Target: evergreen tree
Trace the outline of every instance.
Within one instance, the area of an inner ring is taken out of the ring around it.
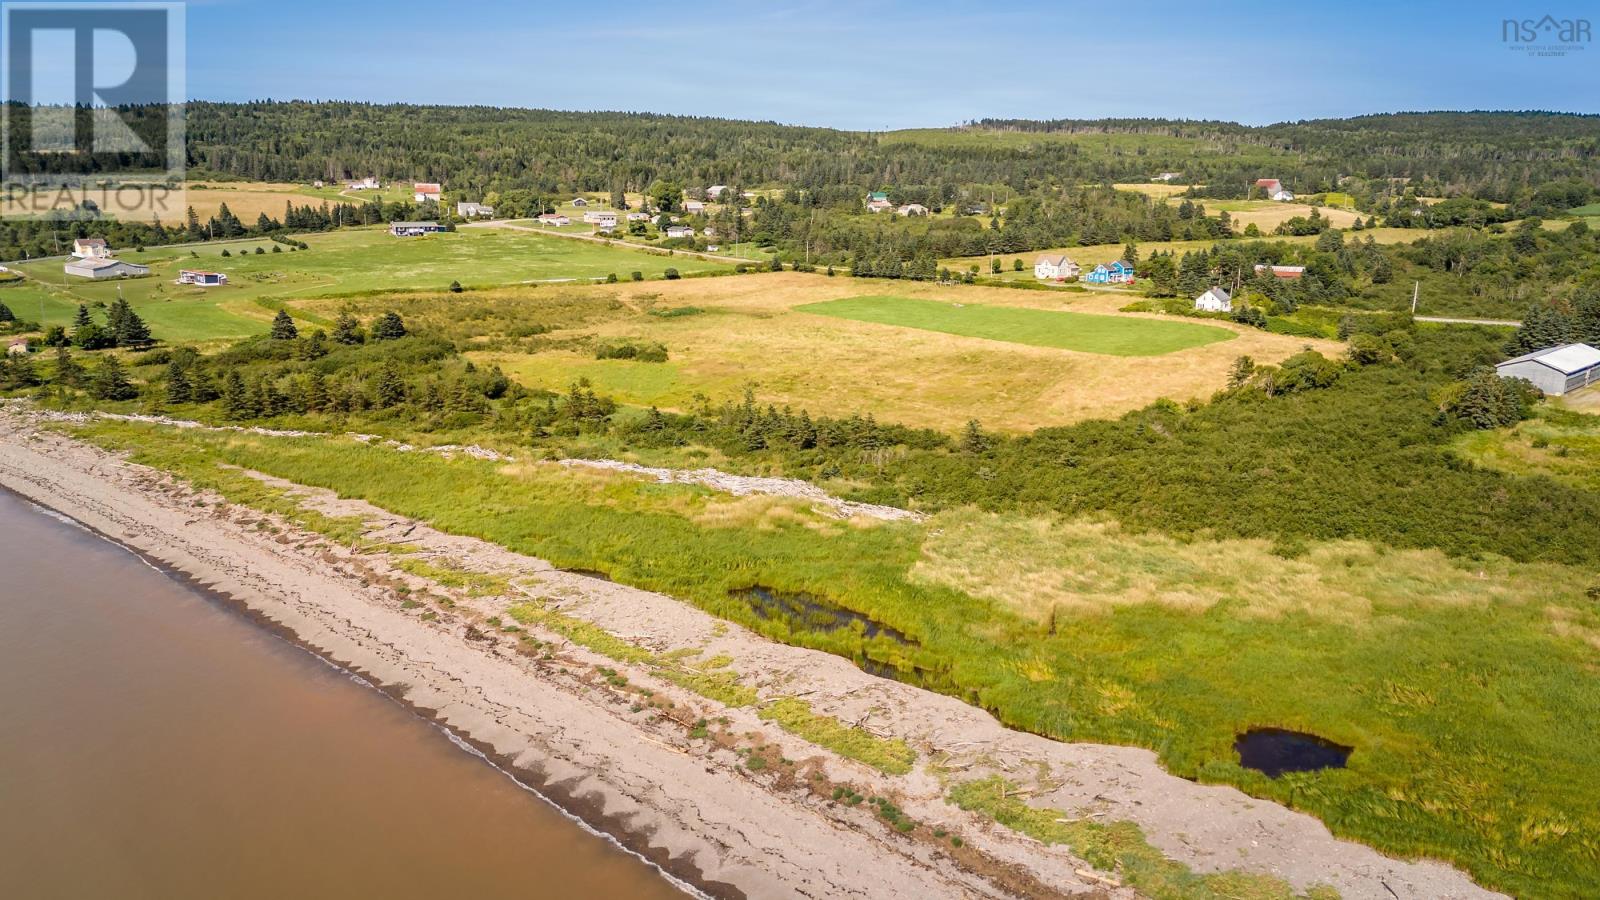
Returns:
[[[88,385],[88,392],[93,399],[118,401],[132,399],[137,396],[137,390],[128,378],[124,368],[114,355],[108,355],[102,359]]]
[[[374,384],[373,393],[375,404],[380,408],[390,408],[403,402],[405,398],[406,386],[397,364],[392,359],[385,362],[379,372]]]
[[[82,368],[72,356],[66,344],[56,346],[54,383],[71,387],[81,387],[84,382],[84,373]]]
[[[391,311],[383,314],[373,325],[371,335],[375,341],[395,340],[406,336],[407,331],[402,319],[397,313]]]
[[[10,308],[6,306],[3,302],[0,302],[0,323],[12,323],[16,321],[16,317]]]
[[[167,376],[166,401],[171,404],[185,404],[194,401],[194,391],[185,369],[175,361],[168,365]]]
[[[117,347],[144,348],[154,341],[147,325],[123,298],[119,297],[110,308],[108,316],[109,332]]]
[[[73,328],[76,329],[88,325],[92,323],[92,319],[86,305],[80,303],[73,320]]]
[[[224,415],[231,419],[240,420],[254,418],[259,414],[254,395],[244,381],[242,376],[237,369],[230,369],[224,378],[220,399]]]
[[[332,338],[337,343],[347,345],[355,345],[363,343],[365,339],[365,334],[358,320],[348,312],[342,312],[336,320]]]
[[[298,330],[292,318],[286,310],[279,309],[271,324],[270,339],[276,341],[291,341],[298,338]]]

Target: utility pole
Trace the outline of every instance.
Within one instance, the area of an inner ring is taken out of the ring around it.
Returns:
[[[1413,316],[1416,314],[1420,290],[1420,281],[1414,281],[1414,286],[1413,297],[1411,307],[1411,312]]]

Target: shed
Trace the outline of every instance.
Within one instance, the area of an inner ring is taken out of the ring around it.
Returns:
[[[1587,344],[1571,343],[1548,348],[1513,358],[1497,364],[1496,371],[1501,377],[1526,379],[1548,395],[1562,395],[1600,382],[1600,350]]]

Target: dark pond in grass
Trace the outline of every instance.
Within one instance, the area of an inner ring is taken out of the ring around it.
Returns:
[[[1238,736],[1234,745],[1242,766],[1260,771],[1269,776],[1275,778],[1286,772],[1314,771],[1329,768],[1343,768],[1353,748],[1337,744],[1315,735],[1275,728],[1259,728],[1249,730]]]
[[[828,633],[854,627],[858,622],[865,637],[872,638],[880,635],[904,646],[916,646],[916,641],[901,631],[857,612],[837,606],[823,598],[805,593],[777,591],[768,587],[758,585],[732,591],[730,596],[748,603],[755,614],[764,619],[779,619],[799,628]]]

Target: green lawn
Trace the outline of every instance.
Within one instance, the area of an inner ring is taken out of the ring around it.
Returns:
[[[111,303],[120,291],[147,320],[158,338],[171,341],[199,341],[242,337],[265,331],[274,311],[287,301],[394,289],[446,290],[453,280],[469,288],[522,283],[599,280],[613,273],[625,281],[634,270],[659,279],[669,266],[684,274],[731,270],[731,266],[695,258],[641,253],[627,248],[508,230],[472,229],[413,238],[395,238],[382,229],[352,229],[300,237],[311,247],[308,251],[274,253],[272,240],[258,239],[120,252],[118,258],[152,266],[151,277],[97,283],[64,275],[60,258],[12,265],[29,279],[19,285],[0,289],[0,298],[20,316],[50,324],[67,324],[79,304]],[[214,269],[230,276],[225,287],[199,288],[174,284],[179,269]],[[319,322],[297,313],[313,325]]]
[[[1235,335],[1227,329],[1199,324],[1021,308],[958,304],[884,296],[866,296],[800,305],[796,310],[844,319],[913,328],[1026,345],[1122,356],[1153,356],[1232,339]]]
[[[1600,216],[1600,203],[1593,203],[1567,210],[1569,214],[1586,217]]]

